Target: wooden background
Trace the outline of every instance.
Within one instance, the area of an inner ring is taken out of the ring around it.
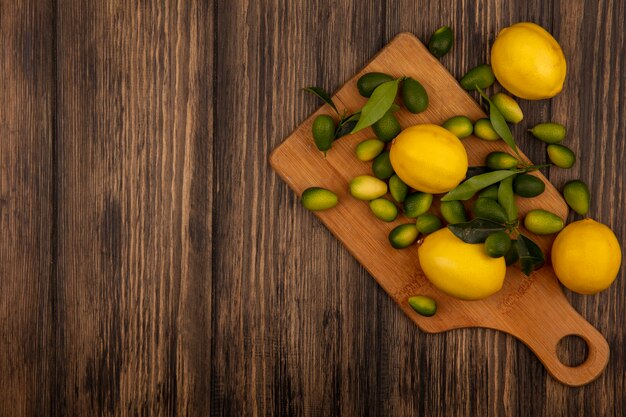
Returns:
[[[528,349],[510,336],[485,329],[468,329],[433,335],[421,333],[323,226],[313,217],[269,168],[268,153],[319,105],[298,89],[311,84],[335,90],[400,31],[411,31],[423,40],[444,23],[456,29],[456,47],[442,61],[456,77],[485,60],[497,31],[513,22],[532,20],[554,33],[568,57],[569,73],[564,92],[552,101],[522,102],[527,122],[515,130],[521,147],[536,163],[546,159],[541,146],[535,146],[523,128],[550,119],[568,125],[568,143],[581,157],[572,170],[545,171],[557,187],[576,176],[588,182],[593,192],[592,217],[611,226],[623,244],[626,237],[626,151],[625,5],[623,0],[582,1],[475,2],[263,0],[157,1],[0,0],[0,416],[292,416],[409,416],[413,415],[556,416],[620,416],[626,414],[626,279],[624,273],[610,289],[594,297],[566,293],[574,307],[606,336],[613,352],[604,375],[586,387],[570,388],[553,381]],[[580,360],[585,350],[573,340],[561,346],[564,361]]]

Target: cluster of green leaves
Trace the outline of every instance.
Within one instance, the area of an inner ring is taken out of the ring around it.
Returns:
[[[447,225],[453,234],[465,242],[474,244],[479,243],[483,243],[491,234],[502,231],[516,232],[516,238],[512,240],[512,244],[511,250],[517,253],[519,265],[522,272],[528,276],[534,271],[542,267],[545,262],[545,256],[537,244],[528,237],[519,232],[516,227],[512,228],[507,224],[503,223],[499,223],[492,220],[481,218],[476,218],[468,222]]]
[[[456,224],[447,226],[455,235],[467,243],[483,243],[491,234],[502,231],[506,231],[513,237],[511,251],[515,252],[520,268],[524,274],[529,275],[544,265],[545,257],[539,246],[528,237],[519,232],[518,225],[518,209],[516,205],[513,190],[513,180],[517,174],[533,171],[546,166],[522,164],[522,159],[510,129],[502,113],[485,94],[480,88],[476,86],[476,89],[489,106],[489,118],[494,129],[503,140],[519,158],[522,168],[490,171],[484,167],[471,167],[468,171],[468,175],[465,181],[442,197],[441,201],[468,200],[480,191],[495,184],[499,184],[497,201],[506,214],[507,222],[501,222],[478,217],[468,222]]]
[[[518,209],[515,203],[513,184],[516,175],[533,171],[554,165],[567,168],[571,166],[575,158],[571,155],[568,161],[561,166],[550,156],[552,163],[537,165],[531,165],[523,161],[506,119],[498,107],[485,94],[478,85],[474,87],[489,106],[489,119],[494,130],[517,156],[519,163],[517,168],[505,170],[490,170],[486,167],[469,167],[466,181],[445,195],[441,201],[466,200],[472,198],[477,192],[498,183],[497,202],[506,214],[507,222],[497,222],[492,219],[476,218],[470,222],[463,223],[449,226],[453,233],[463,240],[469,243],[476,243],[483,242],[493,233],[505,231],[512,237],[517,236],[512,241],[511,249],[505,258],[508,266],[509,261],[518,261],[521,270],[527,275],[540,268],[545,264],[545,256],[539,246],[531,239],[521,233],[518,228]],[[562,140],[565,135],[565,127],[554,123],[548,123],[537,127],[532,132],[536,137],[549,143]],[[580,199],[581,203],[579,209],[584,214],[588,209],[588,193],[582,188]],[[513,252],[515,256],[508,256]]]

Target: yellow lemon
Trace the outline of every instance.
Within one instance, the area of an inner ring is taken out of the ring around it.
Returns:
[[[583,294],[594,294],[607,288],[615,279],[619,273],[622,257],[620,245],[614,233],[607,226],[590,219],[586,219],[569,224],[563,229],[556,238],[553,244],[551,254],[554,271],[561,282],[571,290]]]
[[[425,238],[418,250],[419,259],[422,270],[431,283],[440,290],[452,296],[465,300],[475,300],[485,298],[499,291],[502,287],[506,272],[506,266],[504,257],[492,258],[487,255],[484,244],[469,244],[456,237],[448,228],[443,228]]]
[[[465,177],[468,166],[468,160],[466,151],[460,140],[452,133],[440,126],[429,124],[420,124],[408,128],[401,132],[393,141],[390,151],[390,160],[395,172],[403,182],[419,191],[435,194],[447,192],[457,186]]]
[[[537,100],[553,97],[562,90],[566,74],[566,61],[560,46],[551,34],[541,27],[533,23],[524,22],[515,24],[500,31],[492,47],[491,54],[491,65],[498,82],[511,93],[521,98],[532,100]]]

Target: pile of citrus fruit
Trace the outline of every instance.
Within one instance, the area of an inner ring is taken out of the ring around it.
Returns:
[[[559,280],[570,290],[590,295],[605,289],[614,281],[620,270],[622,252],[615,234],[606,226],[587,217],[591,200],[589,188],[582,180],[568,181],[562,191],[566,202],[582,219],[565,226],[565,219],[547,210],[535,209],[519,219],[517,203],[519,199],[537,197],[545,191],[545,184],[535,171],[548,165],[568,169],[576,162],[576,153],[561,143],[566,137],[566,129],[562,124],[551,122],[542,123],[528,130],[546,145],[549,164],[531,165],[521,158],[508,124],[523,121],[523,112],[513,96],[500,92],[488,97],[482,92],[497,82],[515,97],[533,100],[552,98],[562,90],[566,76],[566,61],[560,46],[550,33],[534,23],[518,23],[502,30],[496,38],[491,51],[491,63],[474,67],[459,81],[462,87],[480,94],[488,108],[489,117],[473,121],[464,115],[454,116],[441,125],[421,124],[402,129],[394,113],[399,109],[398,100],[411,113],[421,113],[429,106],[429,94],[418,80],[410,77],[395,78],[383,73],[367,73],[358,80],[357,89],[368,100],[361,110],[351,114],[338,111],[327,92],[314,86],[305,89],[321,98],[335,110],[339,121],[329,115],[319,115],[313,123],[312,134],[318,149],[327,153],[337,138],[371,127],[375,136],[356,145],[355,154],[359,160],[372,163],[372,175],[361,175],[351,180],[348,186],[352,197],[368,202],[374,216],[385,222],[395,221],[401,211],[409,221],[394,228],[388,236],[393,248],[404,249],[417,242],[420,265],[426,276],[436,288],[452,296],[466,300],[482,299],[496,293],[503,285],[507,267],[516,264],[527,275],[544,266],[545,256],[537,244],[525,234],[525,230],[538,235],[557,234],[551,249],[552,265]],[[485,159],[483,166],[469,167],[463,139],[471,135],[488,141],[503,140],[511,152],[491,152]],[[339,203],[336,193],[320,187],[312,187],[302,193],[302,203],[310,210],[329,210]],[[445,55],[453,45],[453,31],[445,25],[434,33],[429,43],[429,49],[437,58]],[[418,313],[429,316],[435,314],[436,302],[419,294],[408,301]]]

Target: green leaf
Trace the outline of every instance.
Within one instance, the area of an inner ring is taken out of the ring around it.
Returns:
[[[517,221],[518,209],[515,203],[515,199],[513,189],[513,183],[514,175],[501,181],[498,190],[498,201],[505,211],[509,222]]]
[[[545,257],[538,245],[529,238],[519,233],[516,243],[519,259],[520,267],[523,273],[528,276],[534,271],[542,267],[545,262]]]
[[[346,115],[340,122],[336,129],[335,134],[335,139],[338,139],[350,133],[357,123],[362,113],[358,112],[348,116]]]
[[[442,197],[441,201],[463,200],[467,200],[474,196],[475,193],[483,189],[504,179],[514,175],[518,172],[510,170],[498,170],[495,171],[477,175],[470,178],[465,181]]]
[[[400,80],[399,78],[395,80],[386,82],[378,86],[374,91],[372,95],[361,110],[361,116],[356,126],[351,132],[352,134],[370,126],[382,118],[391,107],[396,97]]]
[[[494,129],[498,134],[504,141],[517,155],[521,159],[518,149],[509,127],[504,117],[498,108],[493,103],[484,93],[479,87],[476,87],[477,90],[482,97],[489,103],[490,119],[492,125]]]
[[[503,225],[486,219],[476,218],[468,222],[459,223],[448,225],[449,230],[456,236],[467,243],[483,243],[487,238],[491,234],[498,231],[503,231],[507,228]]]
[[[360,111],[351,115],[342,122],[342,123],[346,123],[354,121],[358,121],[361,115],[361,113]]]
[[[358,117],[356,120],[347,120],[342,123],[343,124],[338,125],[335,134],[335,139],[339,139],[339,138],[348,134],[349,134],[356,125],[358,121]]]
[[[330,94],[323,89],[319,87],[312,86],[310,87],[303,88],[303,90],[312,94],[318,97],[323,100],[326,104],[330,105],[339,116],[341,116],[337,108],[331,98]]]

